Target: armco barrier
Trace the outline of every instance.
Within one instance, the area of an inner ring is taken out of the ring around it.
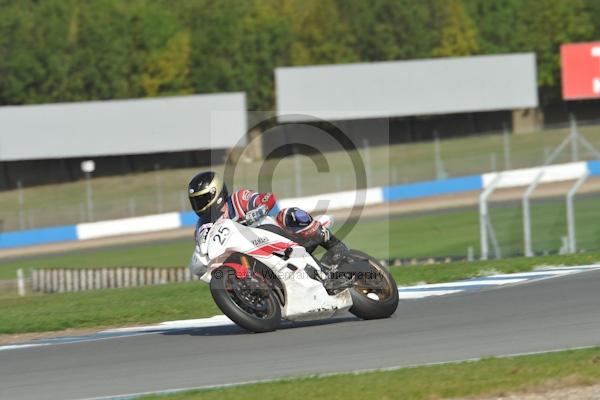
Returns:
[[[84,223],[72,226],[55,227],[0,233],[0,248],[9,248],[65,241],[85,240],[110,236],[166,230],[195,225],[197,218],[193,212],[175,212],[171,213],[90,223]],[[279,200],[278,207],[296,206],[312,211],[324,205],[328,210],[350,208],[358,198],[366,206],[388,202],[430,197],[456,193],[481,190],[489,185],[499,173],[487,173],[487,174],[453,178],[434,181],[413,183],[388,187],[371,188],[360,191],[349,191],[298,198]],[[600,160],[595,161],[579,162],[507,171],[503,171],[500,187],[514,187],[529,183],[543,168],[546,172],[543,178],[544,183],[577,179],[586,173],[592,176],[600,176]]]

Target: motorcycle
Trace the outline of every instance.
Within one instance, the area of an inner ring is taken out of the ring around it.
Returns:
[[[389,318],[396,310],[399,300],[397,286],[389,271],[374,258],[358,250],[351,250],[340,264],[333,267],[325,266],[277,225],[271,217],[266,216],[250,227],[227,219],[217,221],[208,232],[207,270],[200,279],[210,285],[212,297],[221,311],[240,327],[256,333],[274,331],[280,326],[281,320],[300,321],[330,318],[346,310],[362,319]],[[324,226],[332,224],[333,219],[328,216],[317,216]],[[342,283],[338,288],[326,287],[333,278]]]

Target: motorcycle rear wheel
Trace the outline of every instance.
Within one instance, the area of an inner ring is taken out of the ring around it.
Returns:
[[[221,311],[234,322],[239,326],[245,329],[256,333],[260,333],[274,331],[280,326],[281,318],[281,309],[274,291],[270,290],[268,296],[261,298],[257,298],[255,302],[248,298],[251,294],[244,298],[240,296],[240,280],[231,268],[225,267],[220,267],[213,272],[210,284],[210,288],[213,299]],[[259,279],[262,277],[258,276],[255,278]]]
[[[365,253],[355,250],[349,250],[352,256],[357,258],[368,259],[371,270],[373,274],[370,277],[365,274],[355,282],[355,286],[350,288],[353,304],[349,311],[356,316],[364,320],[387,318],[391,316],[396,310],[399,303],[399,298],[397,285],[387,268],[381,265],[379,261]]]

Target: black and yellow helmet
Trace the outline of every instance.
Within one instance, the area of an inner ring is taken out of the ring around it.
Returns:
[[[188,186],[188,193],[191,206],[198,216],[204,219],[212,221],[220,216],[220,211],[228,198],[228,190],[220,175],[211,171],[200,173],[193,177]]]

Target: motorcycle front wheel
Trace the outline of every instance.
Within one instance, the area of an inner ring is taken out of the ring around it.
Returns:
[[[222,312],[239,326],[247,330],[257,333],[269,332],[278,329],[281,321],[281,309],[275,293],[264,282],[264,278],[255,273],[255,283],[261,279],[261,287],[257,288],[257,284],[251,285],[248,278],[237,278],[234,271],[227,267],[220,267],[213,272],[210,284],[210,288],[213,299]]]
[[[371,273],[363,273],[358,275],[354,285],[350,290],[352,298],[353,304],[349,311],[358,317],[365,320],[372,319],[388,318],[395,312],[399,303],[399,298],[397,284],[387,269],[379,263],[379,261],[365,253],[355,250],[350,250],[350,255],[358,259],[367,259],[369,263]]]

